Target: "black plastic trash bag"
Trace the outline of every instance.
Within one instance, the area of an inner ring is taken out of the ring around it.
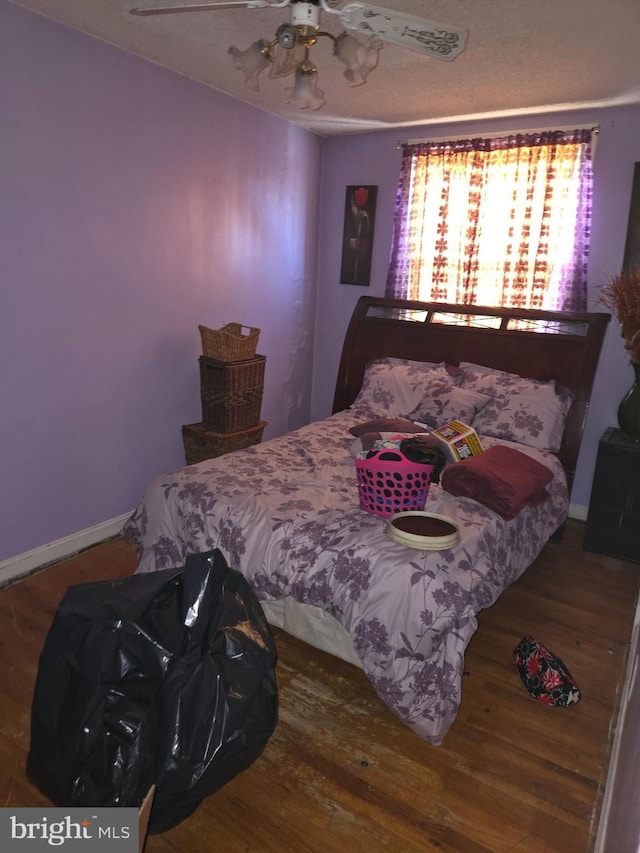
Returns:
[[[245,578],[227,565],[219,550],[188,557],[186,567],[69,587],[57,611],[41,653],[32,707],[31,740],[27,769],[30,780],[58,806],[139,806],[151,785],[157,785],[148,830],[161,833],[188,817],[202,801],[256,761],[277,725],[276,649],[261,606]]]

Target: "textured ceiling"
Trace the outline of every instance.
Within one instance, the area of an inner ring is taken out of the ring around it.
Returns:
[[[444,62],[385,42],[378,65],[363,86],[351,87],[343,76],[344,67],[332,57],[330,39],[323,39],[311,50],[326,101],[320,111],[298,110],[285,101],[290,79],[269,79],[266,71],[261,75],[259,92],[247,88],[227,52],[232,43],[243,49],[260,37],[272,38],[278,25],[290,20],[290,9],[229,9],[147,17],[129,15],[132,6],[186,5],[197,0],[10,0],[18,5],[87,33],[302,126],[322,136],[463,119],[555,111],[578,107],[596,107],[640,102],[640,0],[414,0],[385,0],[376,4],[468,30],[467,49],[451,62]],[[322,14],[321,27],[337,35],[343,28],[338,17]]]

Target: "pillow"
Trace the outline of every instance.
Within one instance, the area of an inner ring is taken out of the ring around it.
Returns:
[[[399,365],[397,364],[413,367],[419,369],[427,369],[440,368],[446,371],[452,383],[459,384],[463,377],[463,370],[458,366],[452,365],[446,362],[435,363],[427,362],[421,362],[413,360],[390,357],[379,360],[390,364]]]
[[[409,420],[401,418],[379,418],[377,419],[358,424],[350,428],[349,431],[354,436],[358,437],[370,432],[392,432],[412,434],[428,432],[425,428]]]
[[[469,389],[461,388],[444,383],[437,379],[433,379],[425,389],[427,394],[409,415],[410,420],[426,424],[429,428],[436,428],[454,420],[459,420],[470,426],[477,412],[491,400],[490,396]]]
[[[539,449],[558,452],[560,448],[566,416],[571,405],[573,395],[566,389],[560,389],[553,380],[545,382],[470,363],[462,362],[463,376],[461,384],[462,388],[491,396],[491,400],[477,412],[471,424],[478,433],[519,443]]]
[[[445,365],[430,366],[426,363],[393,364],[386,360],[378,360],[367,363],[361,389],[351,408],[374,415],[386,415],[406,418],[426,395],[425,386],[434,379],[439,379],[442,383],[454,384],[457,380],[449,374]]]

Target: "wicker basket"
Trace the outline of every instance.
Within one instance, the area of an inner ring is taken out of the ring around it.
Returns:
[[[215,331],[200,324],[199,329],[201,337],[203,355],[224,362],[234,362],[249,359],[255,357],[260,332],[260,328],[247,327],[237,323],[230,323]],[[243,329],[248,329],[248,334],[243,334]]]
[[[241,362],[228,363],[202,356],[199,358],[202,414],[202,421],[206,428],[214,432],[225,433],[255,427],[260,419],[266,357],[260,356]]]
[[[234,451],[255,445],[261,441],[266,422],[261,421],[256,426],[230,434],[217,433],[206,429],[202,423],[189,424],[182,427],[182,433],[186,464],[190,465]]]

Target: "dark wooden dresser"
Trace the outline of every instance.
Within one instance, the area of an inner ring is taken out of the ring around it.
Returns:
[[[613,556],[640,563],[640,443],[627,438],[619,428],[607,428],[599,443],[592,490],[583,545],[586,550]]]

